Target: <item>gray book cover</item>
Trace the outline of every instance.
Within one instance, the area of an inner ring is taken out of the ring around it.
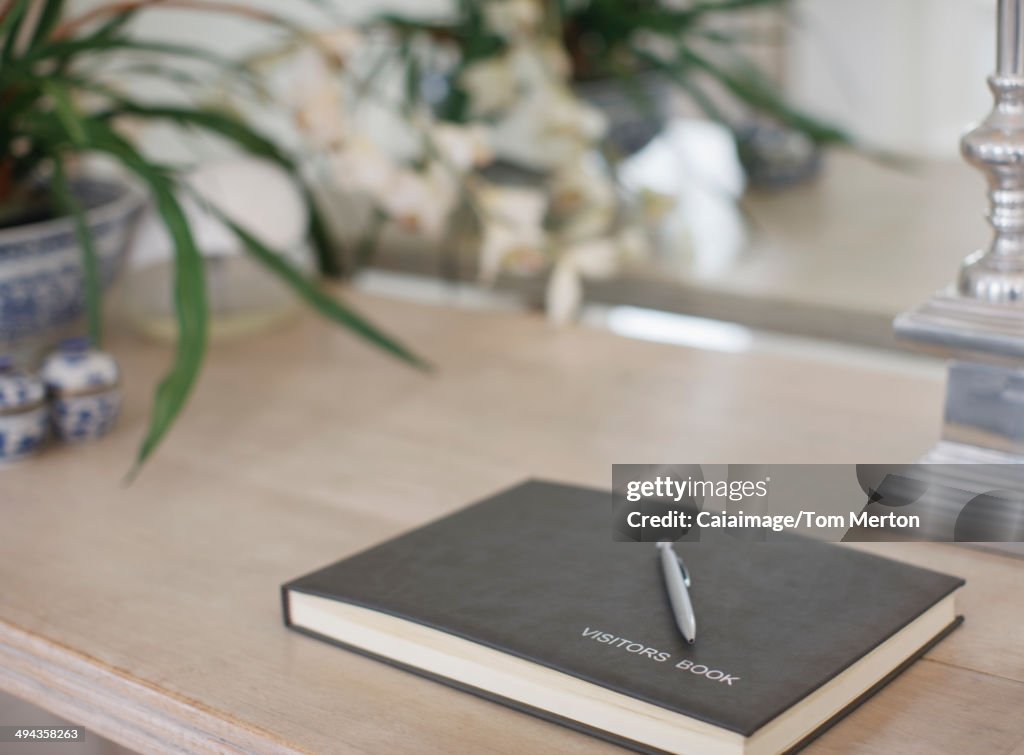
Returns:
[[[834,545],[812,542],[723,544],[679,543],[675,546],[693,576],[691,595],[700,628],[696,645],[686,644],[673,621],[654,544],[613,542],[611,535],[611,498],[608,492],[530,481],[283,586],[287,624],[287,591],[304,592],[358,605],[447,632],[747,737],[857,661],[963,584],[963,580]]]

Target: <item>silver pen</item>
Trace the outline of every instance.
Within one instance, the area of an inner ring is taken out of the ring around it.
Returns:
[[[675,552],[670,542],[658,542],[657,546],[660,552],[660,558],[666,589],[678,629],[689,644],[694,644],[696,639],[696,621],[688,589],[690,582],[690,576],[682,560]]]

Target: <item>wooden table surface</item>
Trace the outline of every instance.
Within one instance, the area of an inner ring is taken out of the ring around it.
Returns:
[[[613,752],[612,746],[292,633],[281,625],[278,588],[282,582],[530,476],[607,487],[612,462],[891,462],[915,459],[936,437],[942,385],[919,377],[761,355],[713,353],[627,340],[589,329],[550,330],[538,317],[473,313],[358,296],[357,303],[436,362],[436,375],[417,375],[312,318],[262,338],[221,346],[212,355],[188,413],[135,485],[120,484],[142,430],[152,378],[166,365],[166,350],[125,338],[113,342],[128,376],[126,413],[118,430],[105,441],[76,449],[59,448],[0,475],[0,687],[128,746],[146,752]],[[1024,752],[1024,561],[938,544],[887,544],[869,549],[967,577],[964,626],[898,679],[814,743],[810,752]]]

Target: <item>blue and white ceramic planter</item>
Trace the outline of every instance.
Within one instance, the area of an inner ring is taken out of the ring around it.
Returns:
[[[81,255],[72,218],[64,217],[0,230],[0,351],[22,348],[28,339],[52,343],[66,328],[82,317],[85,301]],[[75,192],[87,210],[87,219],[94,238],[103,285],[111,283],[121,269],[131,235],[146,203],[144,194],[121,183],[85,179],[74,184]]]
[[[48,409],[45,402],[45,390],[41,379],[15,371],[10,361],[0,357],[0,464],[15,462],[33,455],[39,450],[45,440],[49,423]]]
[[[120,413],[121,401],[119,368],[111,355],[91,348],[84,339],[71,339],[63,342],[58,349],[45,360],[41,373],[50,397],[52,426],[57,436],[67,442],[77,442],[95,439],[107,434],[114,426]]]
[[[121,399],[119,390],[115,389],[97,394],[58,398],[52,402],[51,417],[55,433],[64,441],[73,443],[97,439],[108,433],[115,425],[120,413]]]

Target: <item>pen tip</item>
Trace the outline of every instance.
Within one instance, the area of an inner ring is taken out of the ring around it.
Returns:
[[[694,645],[695,643],[695,638],[688,638],[687,641],[689,645]]]

